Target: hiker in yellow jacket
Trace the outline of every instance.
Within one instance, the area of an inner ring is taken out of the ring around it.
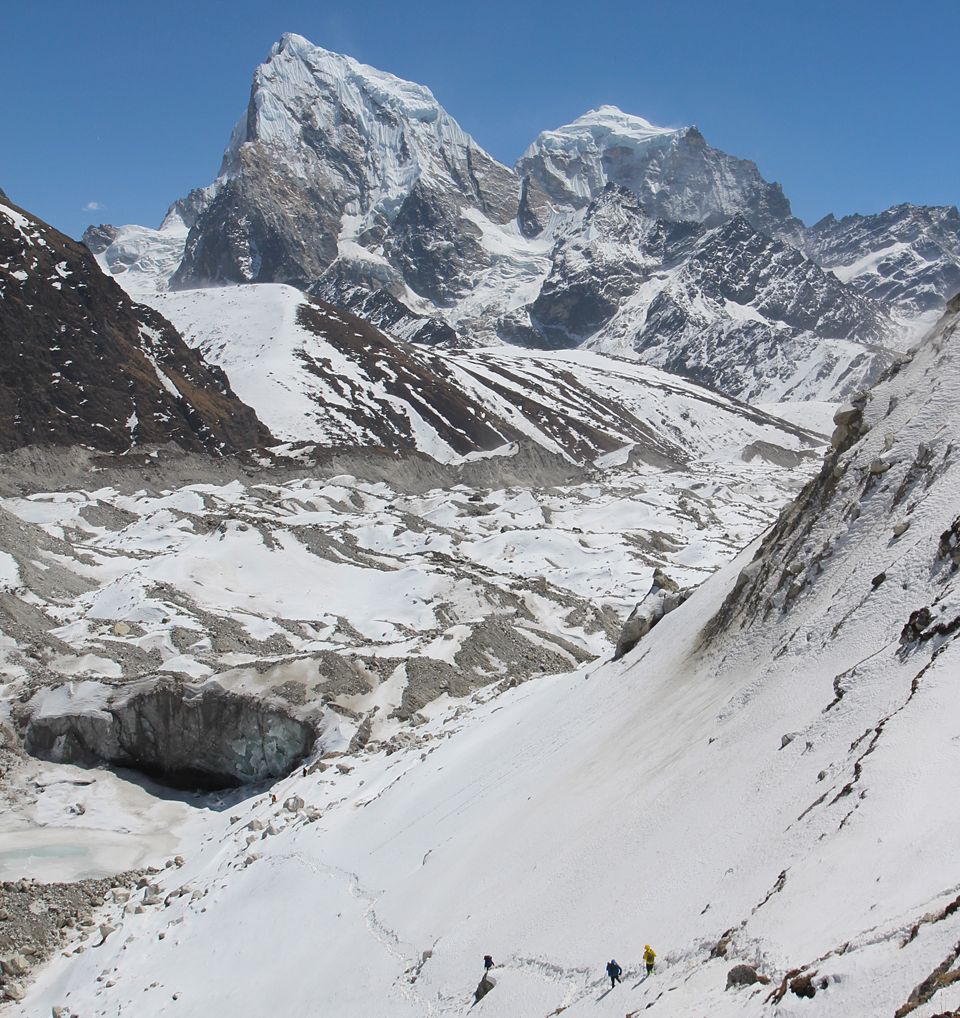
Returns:
[[[648,976],[653,974],[655,965],[656,953],[651,946],[647,944],[643,953],[643,959],[646,965],[646,972]]]

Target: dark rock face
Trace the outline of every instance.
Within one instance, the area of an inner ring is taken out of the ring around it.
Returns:
[[[108,224],[102,224],[98,226],[90,226],[83,232],[82,243],[94,254],[98,254],[107,249],[116,238],[119,232],[117,228]]]
[[[817,989],[813,982],[816,972],[806,973],[799,975],[790,980],[789,987],[790,991],[797,996],[803,998],[812,998],[816,996]]]
[[[25,445],[82,444],[105,451],[122,452],[136,444],[164,444],[171,441],[190,451],[231,452],[263,445],[271,438],[252,410],[235,397],[223,372],[205,363],[200,354],[188,348],[171,324],[153,310],[133,303],[118,285],[103,273],[87,249],[13,205],[0,207],[0,450],[8,451]]]
[[[943,532],[938,543],[937,555],[939,559],[947,560],[951,563],[951,567],[955,572],[960,566],[960,517],[957,517],[948,529]]]
[[[712,148],[696,128],[689,128],[681,133],[675,145],[666,150],[656,169],[660,179],[644,176],[642,186],[634,188],[650,211],[670,219],[693,220],[714,224],[737,214],[742,215],[758,229],[774,234],[789,233],[798,225],[780,185],[764,180],[755,164]]]
[[[488,974],[485,974],[478,985],[474,993],[474,1004],[478,1003],[484,997],[496,986],[496,979]]]
[[[655,364],[747,400],[762,398],[765,390],[777,383],[787,398],[814,394],[821,379],[832,379],[826,390],[844,396],[871,384],[894,359],[884,344],[897,336],[897,328],[880,306],[852,290],[793,248],[755,231],[744,218],[738,217],[705,236],[678,274],[651,300],[644,322],[634,338],[634,348]],[[827,337],[857,345],[843,350],[822,345]],[[797,368],[805,363],[812,365],[805,377],[796,377]],[[732,315],[726,313],[731,305],[750,310]]]
[[[880,307],[847,290],[832,274],[826,272],[795,249],[755,230],[744,217],[738,216],[705,238],[686,267],[685,283],[710,297],[753,307],[766,318],[799,330],[817,331],[819,335],[845,339],[855,338],[864,343],[879,343],[892,336],[894,328]]]
[[[486,265],[488,257],[479,243],[481,232],[478,227],[461,219],[459,207],[419,182],[402,203],[384,245],[384,252],[392,263],[397,266],[404,280],[413,290],[441,308],[449,306],[457,298],[470,291],[471,276]]]
[[[553,208],[546,192],[536,179],[529,177],[524,177],[521,181],[521,191],[517,217],[517,222],[524,237],[534,237],[541,233],[546,226]]]
[[[39,715],[30,722],[25,742],[28,753],[46,759],[89,766],[103,763],[136,769],[174,787],[215,789],[251,783],[288,774],[308,753],[316,741],[313,727],[282,711],[248,697],[228,693],[216,687],[199,690],[159,682],[154,687],[131,696],[119,696],[102,709],[79,709]]]
[[[319,277],[337,256],[337,235],[341,211],[334,196],[290,174],[270,156],[270,152],[256,141],[244,146],[237,155],[237,175],[227,180],[198,216],[187,237],[183,260],[170,281],[173,288],[248,282],[284,282],[303,288]]]
[[[642,639],[668,614],[680,606],[690,596],[691,590],[680,588],[676,582],[657,568],[650,589],[644,598],[634,609],[623,625],[614,653],[614,660],[618,660],[635,648]]]

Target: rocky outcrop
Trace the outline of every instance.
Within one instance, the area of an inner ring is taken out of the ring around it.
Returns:
[[[746,964],[737,964],[730,969],[727,975],[726,988],[727,989],[753,985],[759,982],[768,983],[769,979],[758,974],[757,970],[754,966]]]
[[[0,450],[7,451],[27,445],[81,444],[105,451],[123,452],[137,445],[173,442],[187,450],[229,453],[261,446],[270,440],[269,432],[231,390],[226,376],[185,345],[177,331],[159,313],[133,302],[114,280],[104,275],[88,250],[17,207],[0,204]]]
[[[92,681],[68,686],[42,696],[26,729],[25,748],[30,754],[59,762],[87,765],[108,764],[138,770],[166,784],[183,788],[223,788],[284,776],[310,752],[317,736],[311,725],[288,712],[252,697],[229,693],[214,684],[198,688],[167,681],[145,681],[115,691]]]
[[[839,408],[835,413],[833,419],[835,429],[831,437],[831,449],[839,455],[845,452],[868,430],[863,419],[863,412],[867,399],[867,393],[859,393],[850,403]]]
[[[340,371],[331,371],[330,359],[318,357],[310,371],[327,379],[337,391],[334,400],[351,417],[356,430],[379,435],[384,448],[416,449],[417,429],[427,424],[439,439],[459,454],[499,448],[523,435],[507,422],[493,415],[451,378],[446,362],[432,362],[430,353],[394,341],[364,320],[314,299],[299,306],[296,319],[303,330],[318,337],[354,366],[356,379]],[[309,355],[305,348],[300,355],[305,361]],[[383,395],[371,398],[374,391]]]
[[[618,660],[635,648],[640,641],[668,614],[680,606],[689,597],[691,590],[681,589],[677,583],[659,569],[656,569],[650,591],[631,613],[624,624],[618,639],[613,660]]]
[[[488,974],[485,974],[474,992],[474,1004],[478,1003],[484,997],[496,986],[497,980]]]
[[[343,309],[395,338],[425,346],[440,346],[450,349],[461,345],[458,333],[440,318],[415,312],[396,296],[384,281],[377,277],[366,279],[361,283],[356,282],[353,268],[338,263],[325,274],[321,281],[309,288],[309,292],[327,303]]]

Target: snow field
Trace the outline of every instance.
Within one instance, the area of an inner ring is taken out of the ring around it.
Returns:
[[[942,543],[956,513],[957,469],[947,451],[956,434],[959,364],[948,327],[868,399],[863,436],[837,457],[776,528],[718,572],[621,662],[595,662],[511,688],[491,687],[464,702],[435,701],[415,743],[389,755],[374,747],[351,760],[351,769],[295,774],[245,804],[235,822],[212,812],[181,876],[207,892],[205,912],[190,902],[135,918],[124,929],[133,949],[123,957],[121,940],[45,968],[21,1015],[69,1001],[95,1017],[136,1001],[141,1014],[208,1013],[228,994],[231,1014],[253,1018],[268,1007],[292,1013],[305,1007],[342,1016],[444,1016],[467,1011],[484,952],[498,959],[498,985],[475,1010],[493,1016],[667,1014],[678,1017],[893,1015],[941,964],[954,965],[958,932],[955,848],[960,829],[956,800],[957,592]],[[956,1002],[956,988],[933,985],[911,1014],[929,1018]],[[771,984],[725,991],[726,974],[735,963],[755,964]],[[810,974],[815,996],[770,998],[788,971]],[[641,981],[638,961],[645,942],[660,954],[655,977]],[[602,966],[613,956],[626,968],[625,982],[608,993]],[[246,823],[272,817],[278,831],[247,845]],[[281,806],[292,792],[322,813],[314,822]],[[114,987],[90,980],[98,965],[117,965]],[[931,613],[920,636],[904,626],[921,605]],[[534,504],[514,495],[502,505],[533,520]],[[891,528],[904,517],[912,525],[898,536]],[[350,978],[359,958],[366,980]],[[264,972],[263,951],[278,963]]]

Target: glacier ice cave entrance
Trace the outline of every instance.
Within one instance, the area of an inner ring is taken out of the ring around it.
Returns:
[[[135,770],[172,788],[210,791],[231,788],[285,776],[312,750],[317,735],[311,725],[279,708],[251,696],[229,692],[216,686],[197,688],[160,681],[148,689],[126,696],[109,697],[102,705],[66,702],[61,709],[40,709],[29,722],[24,748],[34,756],[57,762],[93,765],[106,764]]]

